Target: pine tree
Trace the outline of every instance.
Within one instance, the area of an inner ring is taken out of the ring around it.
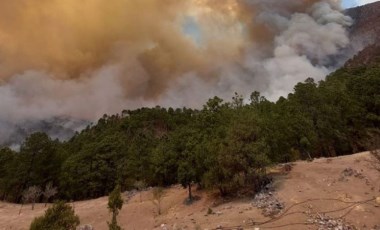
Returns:
[[[112,230],[119,230],[123,229],[117,224],[117,216],[123,205],[123,201],[121,195],[121,189],[119,185],[117,185],[111,193],[109,197],[108,205],[108,209],[112,212],[112,221],[110,222],[108,222],[109,229]]]

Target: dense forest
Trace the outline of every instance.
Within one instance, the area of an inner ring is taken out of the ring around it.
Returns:
[[[247,187],[254,190],[259,188],[267,166],[275,163],[320,157],[328,157],[349,154],[369,149],[380,135],[380,65],[341,69],[330,75],[324,81],[316,82],[312,79],[297,84],[287,98],[282,97],[276,102],[270,102],[258,92],[253,92],[247,102],[240,94],[235,94],[231,101],[225,102],[217,97],[208,100],[201,110],[182,108],[175,109],[158,107],[124,111],[116,115],[105,115],[94,125],[88,127],[66,142],[51,139],[45,133],[34,133],[26,139],[18,152],[5,148],[0,149],[0,199],[13,202],[21,202],[24,191],[33,186],[37,186],[42,189],[52,184],[59,190],[55,198],[70,200],[79,200],[99,197],[109,194],[116,185],[120,185],[123,190],[147,186],[166,186],[179,183],[188,188],[193,184],[197,184],[200,188],[217,190],[223,195],[235,194],[240,188]]]

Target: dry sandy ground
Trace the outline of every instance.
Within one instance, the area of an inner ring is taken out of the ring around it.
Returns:
[[[373,167],[374,158],[368,152],[354,155],[327,159],[319,159],[312,162],[296,162],[289,173],[277,177],[274,184],[276,190],[274,194],[285,204],[285,214],[277,220],[265,225],[255,226],[261,229],[319,229],[314,225],[304,225],[308,218],[306,212],[312,213],[329,212],[326,214],[334,218],[345,215],[344,219],[359,229],[371,229],[376,225],[380,226],[380,205],[375,200],[367,203],[351,203],[358,201],[369,200],[380,196],[380,172]],[[190,206],[185,205],[184,201],[187,195],[187,191],[178,186],[166,189],[166,194],[162,202],[163,215],[158,216],[156,207],[151,200],[152,196],[151,191],[144,192],[133,197],[124,205],[119,217],[119,222],[125,230],[163,229],[163,224],[169,229],[214,229],[221,225],[225,229],[237,229],[232,227],[240,226],[244,229],[256,229],[252,225],[252,221],[256,223],[270,219],[261,215],[261,211],[252,206],[252,199],[244,199],[231,201],[216,205],[216,201],[209,193],[201,192],[195,192],[201,199]],[[29,206],[24,206],[19,216],[20,205],[0,203],[0,229],[27,229],[34,217],[42,215],[45,209],[43,205],[37,205],[33,212]],[[99,199],[74,203],[75,212],[80,216],[81,224],[90,224],[97,230],[107,229],[106,221],[111,219],[107,209],[107,197]],[[352,176],[342,177],[342,171],[348,168],[358,171],[359,176]],[[210,206],[216,214],[207,215],[207,211]],[[288,224],[301,223],[298,225],[288,225]]]

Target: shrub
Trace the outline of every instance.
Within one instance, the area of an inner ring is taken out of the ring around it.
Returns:
[[[69,205],[62,202],[57,202],[50,208],[46,211],[44,216],[39,217],[35,218],[30,227],[30,230],[46,230],[50,229],[59,230],[75,230],[80,223],[79,217],[75,214],[73,208]]]

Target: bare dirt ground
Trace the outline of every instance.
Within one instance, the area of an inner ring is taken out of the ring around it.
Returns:
[[[152,192],[148,191],[136,194],[124,205],[118,219],[121,226],[126,230],[163,229],[292,229],[380,229],[380,200],[375,201],[380,195],[380,171],[374,167],[376,160],[372,155],[366,152],[354,155],[327,159],[318,159],[311,162],[298,162],[294,163],[290,172],[277,175],[273,184],[274,190],[271,195],[280,201],[284,207],[275,217],[265,217],[260,210],[253,205],[253,198],[246,198],[238,200],[221,202],[210,193],[196,191],[195,195],[199,196],[200,200],[189,206],[184,204],[188,192],[179,186],[168,188],[162,202],[162,215],[158,215],[157,208],[152,201]],[[19,216],[20,205],[0,203],[0,230],[27,229],[34,217],[42,215],[46,209],[43,204],[38,204],[33,212],[30,205],[24,206]],[[97,230],[106,230],[110,215],[107,209],[107,196],[94,200],[72,203],[80,219],[82,224],[90,224]],[[209,207],[213,210],[213,214],[208,214]],[[334,227],[336,222],[342,224]],[[265,225],[261,223],[270,220]],[[123,196],[127,199],[127,195]]]

